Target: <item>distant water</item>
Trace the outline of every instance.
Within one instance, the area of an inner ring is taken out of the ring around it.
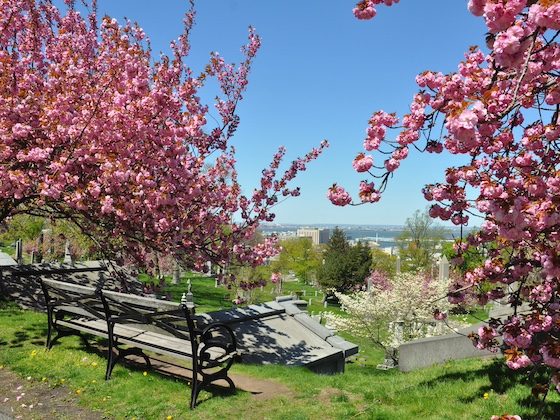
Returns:
[[[360,227],[340,227],[344,232],[348,240],[368,240],[377,241],[382,249],[396,246],[396,238],[403,233],[402,227],[372,227],[370,228],[358,226]],[[265,225],[260,227],[264,234],[269,234],[276,233],[280,235],[292,234],[295,236],[298,227],[290,226],[273,225],[269,226]],[[455,229],[448,231],[445,239],[451,239],[459,237],[459,232]],[[331,235],[334,228],[328,228],[331,229]]]

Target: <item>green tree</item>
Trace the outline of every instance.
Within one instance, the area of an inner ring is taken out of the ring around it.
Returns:
[[[481,266],[485,261],[487,253],[487,247],[478,246],[478,247],[470,246],[467,250],[462,252],[460,256],[458,254],[454,247],[453,243],[447,242],[442,244],[442,254],[446,256],[449,261],[458,257],[461,259],[457,260],[457,264],[453,265],[454,269],[458,270],[461,274],[465,274],[467,271],[471,271],[476,268]]]
[[[79,259],[96,257],[95,250],[95,245],[92,240],[82,233],[80,229],[72,222],[64,219],[54,220],[50,220],[42,217],[23,214],[19,214],[10,219],[3,227],[3,231],[0,237],[0,239],[4,244],[9,243],[21,238],[24,242],[34,242],[38,253],[48,261],[60,260],[64,257],[65,245],[67,239],[70,243],[70,251],[74,259]],[[41,243],[38,239],[43,231],[47,232],[44,239]]]
[[[280,243],[282,250],[277,261],[272,262],[272,271],[287,272],[292,271],[298,278],[306,283],[310,283],[315,278],[317,269],[321,266],[321,255],[313,245],[310,238],[295,238],[286,240]]]
[[[397,257],[389,254],[379,249],[375,248],[371,250],[371,262],[370,271],[378,271],[386,274],[387,276],[392,277],[396,274],[396,269]]]
[[[351,247],[349,253],[350,265],[352,272],[352,285],[363,283],[369,274],[371,269],[372,257],[371,250],[368,245],[364,242],[359,241],[355,246]]]
[[[363,283],[369,272],[371,261],[371,256],[369,248],[365,244],[360,243],[352,248],[349,243],[343,231],[336,227],[323,255],[325,261],[318,271],[318,282],[324,288],[328,289],[332,288],[340,292],[351,290],[357,284]]]
[[[436,224],[426,211],[416,210],[411,217],[407,218],[405,223],[403,232],[397,239],[397,244],[402,264],[403,271],[411,271],[428,270],[433,262],[434,256],[440,249],[443,240],[445,239],[446,231],[442,226]]]
[[[21,239],[25,241],[37,239],[44,228],[46,224],[45,218],[23,214],[20,214],[13,217],[3,224],[2,231],[0,238],[1,242],[12,242],[16,240]]]

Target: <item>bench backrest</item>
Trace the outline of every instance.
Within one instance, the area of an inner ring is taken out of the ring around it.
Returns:
[[[55,306],[57,310],[73,314],[96,319],[106,319],[105,311],[98,292],[94,288],[71,283],[58,281],[49,279],[42,279],[41,284],[46,301],[47,306]]]
[[[114,319],[120,324],[141,324],[143,330],[149,330],[191,341],[194,349],[197,344],[197,337],[194,322],[188,310],[178,303],[89,287],[76,284],[47,279],[43,279],[41,283],[45,297],[51,306],[55,306],[57,310],[75,315],[105,320]]]
[[[100,297],[104,305],[107,316],[118,320],[118,324],[142,324],[143,329],[165,334],[188,340],[192,342],[197,336],[191,333],[195,330],[194,322],[189,312],[179,303],[150,298],[105,290],[101,290]]]

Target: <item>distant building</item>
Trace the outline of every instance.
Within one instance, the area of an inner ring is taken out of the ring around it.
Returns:
[[[297,230],[297,237],[307,237],[311,238],[313,245],[323,244],[328,242],[330,237],[330,229],[308,228],[301,228]]]

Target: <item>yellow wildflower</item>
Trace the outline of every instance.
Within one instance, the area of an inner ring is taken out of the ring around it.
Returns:
[[[483,399],[485,399],[485,400],[489,398],[489,393],[484,393],[483,395]]]

